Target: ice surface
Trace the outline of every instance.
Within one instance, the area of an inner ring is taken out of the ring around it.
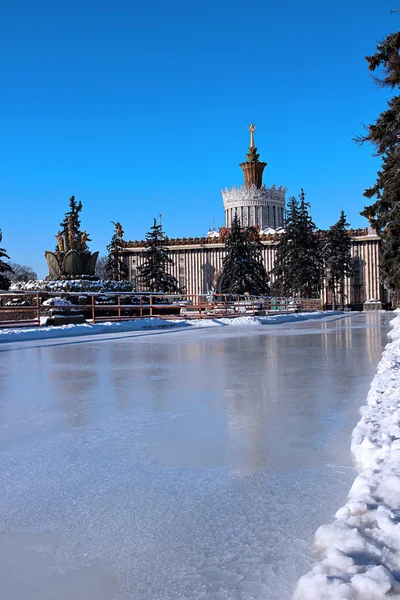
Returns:
[[[296,600],[318,600],[344,598],[355,600],[381,600],[385,598],[400,599],[400,314],[391,323],[393,329],[390,336],[393,340],[385,349],[367,398],[367,405],[362,408],[360,420],[353,432],[351,448],[360,472],[352,485],[346,504],[337,511],[335,521],[318,529],[315,538],[316,547],[323,559],[306,575],[300,579],[294,596]]]
[[[332,521],[337,507],[342,505],[355,475],[350,453],[350,434],[380,358],[388,327],[383,313],[370,314],[265,326],[193,328],[143,332],[2,344],[0,348],[0,579],[3,598],[38,600],[81,598],[87,600],[202,600],[273,600],[290,598],[296,580],[310,568],[313,535],[321,523]],[[357,498],[352,510],[360,516],[365,507]],[[381,580],[379,570],[369,576]]]

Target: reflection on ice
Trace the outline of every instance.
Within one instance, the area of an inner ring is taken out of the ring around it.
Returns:
[[[6,597],[38,599],[77,597],[76,589],[83,589],[82,598],[160,600],[183,598],[227,599],[287,599],[297,578],[309,569],[312,538],[319,524],[329,521],[346,496],[353,477],[349,447],[350,436],[386,340],[385,315],[369,314],[343,319],[269,326],[213,328],[113,340],[14,349],[0,355],[0,474],[3,489],[0,498],[0,552],[0,576]]]

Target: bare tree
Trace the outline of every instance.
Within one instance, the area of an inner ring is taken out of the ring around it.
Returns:
[[[106,266],[108,260],[108,256],[102,256],[98,258],[95,269],[95,275],[96,275],[102,279],[107,279]]]
[[[37,280],[37,274],[31,267],[24,265],[20,265],[13,262],[9,262],[10,266],[13,272],[9,274],[9,279],[13,282],[22,281],[26,282],[32,280]]]

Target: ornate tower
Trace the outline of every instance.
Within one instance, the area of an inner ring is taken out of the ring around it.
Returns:
[[[250,146],[246,155],[246,161],[240,164],[244,174],[245,184],[238,188],[227,189],[222,192],[225,214],[225,221],[226,227],[230,227],[235,213],[238,217],[240,222],[244,226],[257,226],[262,230],[270,228],[275,230],[279,227],[283,227],[284,221],[285,196],[286,188],[273,186],[267,188],[262,182],[263,171],[267,163],[259,161],[259,155],[254,144],[254,134],[256,127],[252,123],[249,127],[250,135]]]
[[[261,188],[263,171],[267,163],[259,161],[259,154],[257,154],[257,147],[254,146],[254,133],[256,129],[255,125],[251,124],[249,127],[250,135],[250,146],[246,155],[246,162],[241,163],[240,166],[243,170],[246,188],[251,188],[253,184],[257,188]]]

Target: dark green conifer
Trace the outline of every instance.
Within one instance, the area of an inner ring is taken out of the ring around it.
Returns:
[[[238,295],[246,294],[255,295],[266,295],[269,290],[268,282],[269,280],[263,261],[262,254],[262,246],[257,229],[253,227],[241,227],[236,213],[232,222],[231,228],[225,242],[225,248],[226,254],[223,263],[223,269],[221,277],[221,289],[222,293]]]
[[[344,211],[342,209],[339,220],[326,232],[324,239],[324,254],[327,284],[328,288],[332,292],[333,304],[333,310],[337,305],[337,293],[339,290],[341,306],[343,308],[345,298],[344,289],[345,277],[351,275],[352,270],[351,261],[351,240],[347,228],[349,224],[346,219]]]
[[[62,233],[68,233],[69,219],[72,218],[73,233],[74,233],[76,237],[80,230],[80,219],[79,214],[81,211],[83,206],[81,201],[76,202],[74,194],[69,200],[69,204],[70,210],[66,212],[63,220],[60,224],[61,229]]]
[[[107,246],[108,254],[107,261],[104,268],[108,278],[117,281],[127,280],[128,278],[129,270],[122,253],[123,245],[123,236],[124,232],[122,227],[119,222],[116,223],[112,222],[115,227],[114,233],[109,245]]]
[[[58,234],[58,237],[62,239],[62,247],[65,252],[72,249],[83,251],[88,251],[87,241],[88,242],[92,241],[86,231],[81,232],[80,213],[83,206],[81,201],[76,201],[74,196],[72,196],[69,201],[70,210],[66,212],[63,220],[60,224],[61,229]],[[61,250],[59,243],[56,248],[56,251]]]
[[[305,200],[305,194],[302,189],[299,198],[291,197],[288,203],[285,221],[285,230],[279,237],[279,245],[277,250],[273,272],[274,278],[273,290],[276,295],[291,297],[314,298],[319,296],[323,280],[323,261],[321,240],[316,231],[316,227],[309,213],[309,205]]]
[[[8,290],[10,286],[10,282],[9,274],[12,274],[13,272],[12,268],[9,263],[8,263],[3,260],[4,258],[9,259],[9,257],[5,249],[0,247],[0,290]],[[0,244],[2,240],[2,232],[0,229]]]
[[[364,209],[361,214],[369,219],[371,226],[382,236],[382,248],[381,271],[389,287],[393,291],[400,292],[400,150],[399,146],[400,136],[400,95],[396,94],[388,102],[388,108],[380,114],[375,123],[368,126],[366,134],[355,139],[359,143],[369,142],[374,145],[376,150],[376,155],[382,157],[382,165],[377,174],[377,180],[373,186],[365,190],[364,196],[375,201]],[[374,80],[379,86],[398,91],[400,86],[400,31],[387,36],[384,40],[377,45],[377,51],[374,55],[366,57],[371,72],[380,72],[380,76],[374,76]]]
[[[146,262],[138,269],[140,278],[146,291],[155,292],[170,293],[179,292],[179,287],[176,278],[166,271],[168,265],[173,265],[173,260],[169,257],[167,248],[165,248],[166,239],[162,229],[161,223],[158,225],[155,218],[153,225],[150,230],[146,235]]]
[[[294,295],[297,262],[296,255],[296,247],[297,231],[299,215],[298,202],[294,196],[288,200],[284,225],[285,231],[279,235],[279,244],[276,254],[272,273],[274,277],[273,286],[273,293],[276,295],[286,297]]]

